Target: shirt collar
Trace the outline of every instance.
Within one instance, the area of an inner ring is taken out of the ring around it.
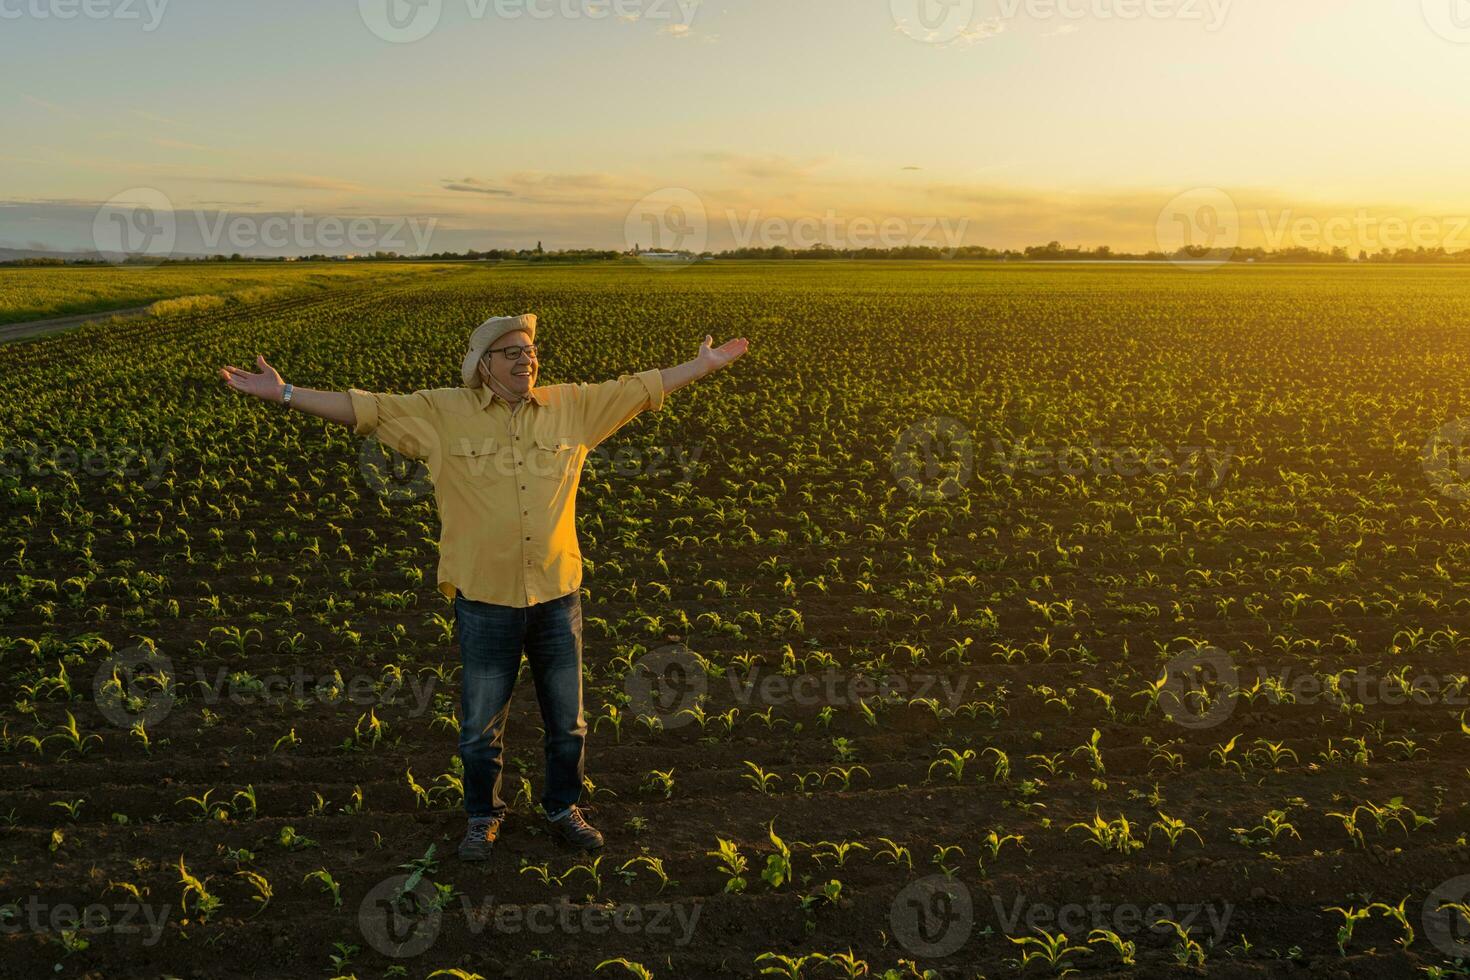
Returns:
[[[491,403],[498,400],[503,402],[503,399],[499,399],[488,386],[483,383],[478,387],[473,389],[478,406],[482,409],[488,408]],[[545,406],[544,394],[534,386],[528,394],[527,400],[535,404]]]

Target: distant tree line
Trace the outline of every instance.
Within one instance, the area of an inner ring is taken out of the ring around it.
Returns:
[[[1199,245],[1172,251],[1119,252],[1106,245],[1087,249],[1054,241],[1017,250],[971,245],[950,248],[922,245],[882,248],[839,249],[821,245],[799,250],[784,246],[748,247],[698,254],[701,258],[751,259],[1027,261],[1121,261],[1218,260],[1265,263],[1470,263],[1470,249],[1449,251],[1442,247],[1383,249],[1371,254],[1363,249],[1354,256],[1344,247],[1323,250],[1295,247],[1272,250],[1257,247],[1214,250]],[[539,242],[535,249],[495,249],[410,255],[386,251],[351,256],[316,254],[292,257],[258,257],[239,254],[163,259],[164,264],[189,264],[229,262],[351,261],[507,261],[557,263],[610,261],[628,257],[634,253],[593,249],[544,250]],[[47,256],[0,261],[0,266],[34,267],[39,266],[131,264],[152,265],[161,263],[158,258],[143,256],[116,263],[97,257],[64,258]],[[643,250],[644,256],[666,250]]]
[[[1079,246],[1067,247],[1056,241],[1047,244],[1000,250],[979,246],[948,248],[933,246],[907,246],[887,249],[879,248],[839,249],[819,245],[808,249],[793,249],[783,246],[738,248],[704,255],[733,259],[901,259],[1019,261],[1159,261],[1225,259],[1232,262],[1343,263],[1355,261],[1354,257],[1346,248],[1323,250],[1295,247],[1272,250],[1258,247],[1213,250],[1202,246],[1185,247],[1174,252],[1154,251],[1137,252],[1117,251],[1106,245],[1087,250]],[[1470,249],[1451,252],[1442,247],[1421,248],[1383,249],[1375,253],[1359,250],[1356,261],[1373,263],[1470,263]]]

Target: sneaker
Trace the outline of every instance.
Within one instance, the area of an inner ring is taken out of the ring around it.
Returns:
[[[547,821],[551,836],[560,843],[584,851],[596,851],[604,846],[604,839],[602,834],[586,822],[577,806],[573,806],[558,819]]]
[[[468,861],[481,861],[489,859],[500,828],[501,819],[493,817],[478,817],[469,819],[466,833],[458,848],[459,858]]]

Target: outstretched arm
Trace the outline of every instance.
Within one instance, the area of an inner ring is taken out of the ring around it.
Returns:
[[[357,421],[350,394],[344,392],[324,391],[294,386],[290,408],[350,427],[356,427]],[[221,368],[220,375],[227,385],[234,390],[277,404],[281,403],[284,386],[281,376],[261,355],[257,355],[258,372],[249,372],[232,365]]]
[[[665,394],[706,376],[726,366],[744,354],[748,348],[748,340],[744,338],[733,339],[716,348],[712,346],[712,336],[707,335],[694,359],[671,368],[660,369]]]

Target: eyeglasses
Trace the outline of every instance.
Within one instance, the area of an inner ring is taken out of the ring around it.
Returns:
[[[520,359],[523,351],[529,359],[535,360],[538,356],[538,346],[533,344],[523,346],[517,345],[487,350],[486,356],[499,352],[504,354],[507,359],[514,361]]]

